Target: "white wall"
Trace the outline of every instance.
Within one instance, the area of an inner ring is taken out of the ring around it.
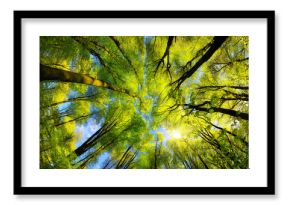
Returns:
[[[287,58],[290,34],[290,25],[289,27],[290,14],[289,7],[286,0],[282,1],[264,0],[265,1],[253,0],[234,1],[232,0],[216,0],[198,1],[195,4],[193,0],[181,0],[177,1],[169,0],[164,1],[148,0],[141,1],[133,0],[117,0],[113,1],[107,0],[100,1],[92,0],[83,1],[75,0],[64,1],[58,0],[42,1],[32,0],[18,1],[16,0],[0,1],[0,17],[1,33],[0,52],[1,66],[0,71],[1,75],[0,86],[1,97],[0,101],[1,105],[0,129],[1,145],[0,152],[1,160],[0,187],[1,185],[0,196],[1,204],[58,204],[67,205],[93,203],[105,205],[106,204],[168,204],[220,204],[224,205],[231,204],[288,204],[290,200],[290,194],[288,186],[290,179],[289,175],[290,167],[289,159],[290,153],[290,134],[287,135],[287,129],[290,113],[287,105],[290,99],[289,85],[290,69]],[[121,9],[126,10],[130,9],[147,10],[210,10],[276,10],[276,117],[276,196],[141,196],[31,196],[13,196],[13,189],[13,99],[13,22],[13,10],[57,10],[55,9],[84,10],[117,10]]]

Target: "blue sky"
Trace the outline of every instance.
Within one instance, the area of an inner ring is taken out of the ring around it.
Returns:
[[[96,123],[95,119],[91,118],[89,118],[85,123],[81,125],[77,125],[75,131],[77,133],[81,133],[82,135],[82,136],[76,143],[76,147],[78,147],[90,137],[94,133],[99,129],[101,128],[101,124],[103,123],[96,124]]]
[[[154,130],[150,130],[150,134],[153,134],[156,139],[157,135],[156,137],[157,133],[157,132],[161,132],[163,135],[164,136],[163,145],[166,146],[166,143],[169,139],[170,141],[170,136],[167,130],[164,126],[160,126],[158,129]]]

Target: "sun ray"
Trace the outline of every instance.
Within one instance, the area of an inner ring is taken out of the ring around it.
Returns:
[[[169,132],[171,137],[177,139],[178,139],[182,138],[182,136],[179,131],[175,130],[173,130]]]

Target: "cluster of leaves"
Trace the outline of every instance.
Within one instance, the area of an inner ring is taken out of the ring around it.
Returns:
[[[75,36],[71,37],[55,36],[42,36],[40,40],[40,69],[50,68],[50,72],[41,72],[40,93],[40,168],[108,168],[125,169],[129,168],[142,169],[241,169],[248,168],[248,64],[248,37],[242,36],[221,37],[203,36],[154,36],[147,37],[139,36]]]

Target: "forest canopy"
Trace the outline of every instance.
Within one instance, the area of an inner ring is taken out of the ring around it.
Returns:
[[[40,168],[45,169],[248,169],[248,152],[249,136],[248,132],[249,104],[248,72],[249,66],[249,53],[248,46],[249,40],[247,36],[40,36]]]

